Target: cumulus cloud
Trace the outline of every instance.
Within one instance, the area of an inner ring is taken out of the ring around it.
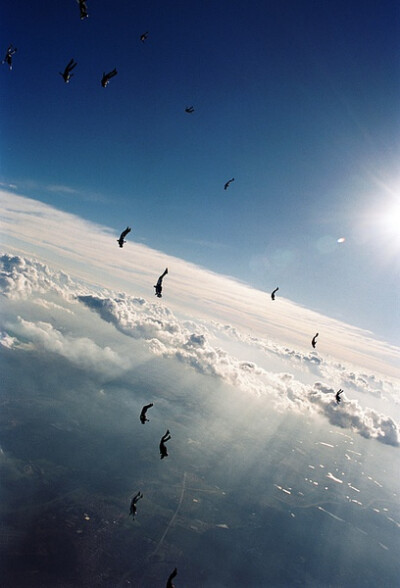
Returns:
[[[374,438],[386,444],[396,446],[400,446],[400,430],[399,426],[391,417],[380,414],[374,410],[369,408],[363,409],[357,401],[347,399],[345,394],[342,396],[342,403],[338,406],[334,399],[334,389],[320,382],[316,382],[313,387],[309,395],[309,400],[312,405],[317,407],[318,411],[325,415],[332,424],[344,428],[351,428],[366,438]]]
[[[78,295],[77,299],[91,309],[97,312],[104,320],[113,324],[122,332],[132,337],[140,339],[150,339],[155,337],[161,340],[170,340],[171,337],[181,340],[182,336],[182,329],[173,314],[167,307],[149,303],[142,298],[132,297],[122,295],[117,298],[101,298],[97,296],[89,295]]]
[[[218,323],[214,320],[180,318],[163,302],[148,302],[145,298],[87,286],[73,280],[66,273],[53,271],[45,264],[17,256],[3,255],[0,260],[3,294],[12,300],[29,297],[41,305],[45,294],[50,292],[64,300],[79,302],[98,314],[103,320],[114,325],[120,332],[134,339],[145,341],[149,352],[167,359],[172,358],[205,375],[217,378],[247,393],[265,396],[279,410],[293,410],[301,413],[318,412],[338,426],[353,429],[365,437],[372,438],[391,445],[399,445],[399,426],[390,418],[371,409],[361,407],[356,401],[347,401],[341,404],[339,410],[334,400],[333,389],[321,383],[312,387],[301,382],[290,373],[272,373],[264,369],[251,360],[251,345],[261,350],[287,360],[289,372],[291,363],[297,362],[318,370],[319,376],[331,381],[340,379],[370,392],[383,389],[384,382],[381,377],[345,367],[339,362],[332,362],[313,351],[306,352],[271,340],[243,333],[238,326]],[[111,347],[100,347],[90,339],[65,334],[47,322],[34,323],[21,318],[7,325],[8,334],[3,339],[3,345],[12,348],[18,345],[15,335],[35,348],[57,353],[77,365],[103,373],[114,374],[130,366]],[[224,333],[228,341],[241,341],[249,352],[250,359],[240,360],[213,342],[213,332]],[[52,309],[61,306],[52,300],[49,304],[45,299],[43,306]]]
[[[103,347],[99,346],[89,338],[80,338],[69,335],[65,335],[55,328],[50,323],[39,321],[41,322],[34,323],[19,317],[16,322],[6,324],[7,330],[24,340],[24,349],[29,349],[41,350],[57,354],[67,359],[74,364],[80,367],[105,375],[118,375],[122,369],[128,369],[129,363],[123,359],[114,351],[109,346]],[[8,335],[6,341],[15,340],[13,336]]]
[[[384,378],[366,370],[361,371],[346,363],[335,361],[330,357],[324,358],[316,351],[303,352],[299,349],[289,347],[264,338],[247,335],[230,325],[224,325],[213,320],[211,324],[214,332],[225,334],[235,340],[257,348],[267,355],[272,354],[280,359],[315,368],[314,371],[330,381],[334,380],[339,387],[349,387],[362,393],[384,399],[388,397],[397,404],[400,402],[400,387],[397,380],[388,377]]]
[[[367,438],[373,438],[389,445],[398,446],[400,441],[399,427],[392,418],[378,413],[372,409],[363,409],[357,401],[344,400],[339,407],[335,402],[334,389],[321,383],[316,383],[312,388],[298,381],[289,373],[272,374],[251,361],[240,361],[222,349],[211,345],[204,333],[192,332],[179,322],[169,309],[127,296],[114,299],[91,296],[78,296],[79,300],[128,336],[146,339],[150,351],[165,358],[173,358],[192,367],[199,373],[220,378],[225,382],[246,392],[261,395],[266,395],[278,410],[295,410],[303,413],[315,411],[325,416],[332,424],[344,428],[349,428]],[[196,326],[192,321],[190,327]],[[288,357],[293,357],[289,352]]]
[[[73,289],[75,292],[78,286],[65,272],[51,270],[47,265],[35,260],[13,255],[4,254],[0,256],[0,289],[3,295],[11,299],[22,298],[29,298],[34,293],[42,293],[55,292],[64,297],[69,294]]]
[[[32,302],[37,305],[49,310],[56,310],[64,312],[71,314],[73,314],[73,313],[69,308],[41,298],[37,298]]]

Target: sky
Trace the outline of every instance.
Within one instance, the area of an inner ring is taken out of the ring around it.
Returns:
[[[399,345],[398,306],[400,237],[398,232],[399,214],[399,10],[395,1],[283,2],[120,2],[116,8],[104,1],[88,2],[89,19],[80,21],[77,3],[43,1],[38,6],[16,0],[2,9],[1,32],[3,54],[11,42],[17,48],[11,72],[4,63],[0,70],[2,115],[0,151],[2,187],[112,229],[117,237],[127,224],[132,227],[129,241],[140,243],[221,274],[231,276],[269,294],[278,285],[281,295],[300,305],[373,332],[379,338]],[[72,57],[78,62],[69,85],[59,75]],[[106,89],[100,86],[101,75],[117,67],[118,73]],[[233,176],[235,180],[225,192],[224,183]],[[145,30],[150,34],[143,44],[139,37]],[[186,114],[184,108],[193,105],[194,114]]]
[[[2,8],[2,52],[12,43],[17,48],[11,72],[4,63],[0,69],[2,114],[0,179],[2,186],[113,229],[117,236],[126,225],[132,226],[130,239],[222,274],[232,276],[268,293],[279,285],[280,294],[304,306],[371,331],[391,343],[399,344],[398,307],[400,238],[398,230],[399,214],[399,10],[395,1],[337,2],[192,2],[121,2],[116,9],[107,2],[88,2],[89,19],[81,21],[76,3],[43,1],[38,6],[18,0]],[[59,75],[72,57],[78,62],[69,85]],[[117,67],[118,74],[105,89],[100,86],[101,75]],[[224,183],[233,176],[236,180],[224,191]],[[148,30],[148,39],[142,44],[140,34]],[[195,112],[187,115],[184,108],[193,105]]]

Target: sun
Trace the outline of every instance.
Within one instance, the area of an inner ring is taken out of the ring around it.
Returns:
[[[378,215],[378,221],[380,230],[385,233],[388,237],[392,237],[396,239],[400,246],[400,196],[398,201],[393,203],[384,211]]]
[[[385,182],[374,177],[375,189],[367,198],[368,202],[365,209],[359,213],[359,223],[357,228],[358,238],[360,243],[365,244],[371,253],[374,249],[374,260],[379,261],[379,265],[384,265],[393,264],[393,271],[397,271],[400,266],[400,181]]]

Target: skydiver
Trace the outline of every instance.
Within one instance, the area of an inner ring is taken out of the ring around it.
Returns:
[[[12,69],[12,56],[16,53],[17,49],[16,47],[15,49],[11,43],[7,49],[5,57],[2,61],[2,64],[7,63],[11,72]]]
[[[153,407],[153,403],[150,403],[150,404],[143,406],[143,407],[140,414],[140,420],[142,424],[145,424],[146,420],[148,423],[150,419],[146,418],[146,413],[149,408]]]
[[[128,226],[121,234],[118,240],[117,241],[119,244],[119,246],[121,249],[126,242],[124,239],[126,236],[131,230],[132,229]]]
[[[175,586],[172,582],[172,580],[176,577],[177,573],[177,568],[174,568],[174,569],[170,575],[167,582],[166,587],[167,588],[175,588]]]
[[[145,33],[141,34],[140,38],[141,42],[145,42],[145,40],[147,40],[149,32],[147,30]]]
[[[71,78],[74,74],[70,72],[74,69],[77,64],[78,63],[73,61],[75,60],[72,58],[65,68],[63,73],[59,72],[60,74],[63,78],[65,83],[69,83],[69,82]]]
[[[312,347],[315,348],[316,346],[316,338],[318,337],[319,333],[315,333],[317,334],[313,337],[312,342]]]
[[[275,300],[275,294],[279,289],[279,287],[277,287],[271,294],[271,299],[274,300]]]
[[[340,396],[344,391],[343,389],[339,389],[336,393],[335,396],[337,404],[339,404],[341,400]]]
[[[168,273],[168,268],[166,268],[163,274],[159,277],[156,285],[154,285],[155,291],[155,295],[160,298],[162,297],[162,283],[163,279]]]
[[[231,179],[225,183],[224,187],[224,191],[225,189],[226,191],[229,186],[231,182],[232,183],[234,180],[234,178]]]
[[[129,515],[131,515],[133,520],[136,514],[136,504],[142,497],[143,499],[143,494],[139,491],[132,499],[130,505],[130,510]]]
[[[168,456],[167,448],[165,445],[166,442],[171,439],[170,432],[168,429],[165,434],[161,439],[159,447],[160,453],[160,459],[162,459]]]
[[[86,0],[77,0],[80,10],[80,19],[82,20],[86,19],[89,15],[88,14]]]
[[[105,88],[108,84],[111,78],[112,78],[117,75],[118,72],[117,71],[115,67],[111,72],[107,73],[107,74],[103,72],[103,76],[101,82],[102,87]]]
[[[194,107],[192,106],[188,107],[186,107],[185,110],[186,113],[193,113],[194,111]]]

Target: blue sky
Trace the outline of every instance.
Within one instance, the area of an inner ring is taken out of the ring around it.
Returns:
[[[399,343],[398,306],[400,238],[394,215],[399,203],[399,11],[395,2],[207,2],[121,2],[114,8],[109,2],[88,0],[89,19],[81,22],[75,1],[56,3],[45,0],[38,5],[15,1],[3,10],[1,34],[3,54],[10,42],[18,48],[11,73],[4,64],[0,70],[2,115],[1,154],[1,182],[16,185],[18,192],[115,229],[116,234],[128,224],[133,228],[130,239],[244,281],[269,292],[279,284],[281,295],[315,310],[371,330],[390,342]],[[79,63],[68,86],[58,74],[72,57]],[[103,72],[117,68],[118,74],[104,90],[99,83]],[[225,193],[222,185],[233,176],[236,180]],[[193,104],[195,112],[188,116],[183,108]],[[149,30],[148,40],[141,44],[139,36]]]

